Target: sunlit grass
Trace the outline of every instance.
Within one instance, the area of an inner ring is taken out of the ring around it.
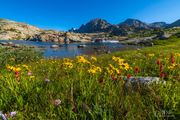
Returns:
[[[179,89],[180,85],[179,81],[180,79],[180,55],[179,40],[178,42],[163,46],[157,46],[141,49],[143,50],[134,50],[118,52],[106,55],[101,55],[97,57],[93,56],[79,56],[73,59],[44,59],[37,56],[40,59],[33,59],[34,57],[32,53],[29,57],[22,57],[27,53],[21,52],[17,52],[22,54],[17,55],[13,54],[3,59],[0,71],[0,111],[7,114],[7,117],[13,119],[94,119],[127,119],[131,120],[138,119],[165,119],[165,117],[169,117],[177,119],[180,111],[180,93]],[[146,76],[159,77],[162,82],[158,84],[144,85],[139,84],[134,87],[125,80],[133,76],[137,77],[140,76]],[[12,117],[9,114],[13,111],[17,112],[16,116]],[[7,58],[11,62],[4,62]],[[21,56],[21,62],[19,59]],[[3,53],[1,57],[3,58]]]

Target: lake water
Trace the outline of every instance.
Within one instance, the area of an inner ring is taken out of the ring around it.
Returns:
[[[43,55],[46,57],[61,57],[59,58],[66,57],[74,57],[78,55],[95,55],[107,53],[129,49],[138,48],[135,46],[123,45],[119,43],[78,43],[64,44],[60,44],[49,42],[37,42],[29,41],[11,40],[0,40],[0,42],[12,42],[16,44],[18,44],[32,46],[42,47]],[[51,45],[55,45],[53,44],[60,45],[62,46],[60,48],[55,49],[50,47]],[[86,47],[84,48],[78,48],[79,45],[86,45]]]

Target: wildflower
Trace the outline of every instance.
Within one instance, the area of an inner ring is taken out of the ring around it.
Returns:
[[[64,62],[71,62],[72,63],[74,61],[68,58],[64,58],[63,61]]]
[[[173,64],[170,66],[168,66],[168,69],[173,69],[178,66],[177,64]]]
[[[63,65],[65,68],[66,69],[72,69],[73,67],[73,63],[69,62],[64,62]]]
[[[160,59],[159,58],[156,62],[157,65],[160,65],[161,63]]]
[[[2,118],[2,120],[7,120],[6,115],[1,112],[3,111],[0,111],[0,118]]]
[[[90,69],[87,71],[92,74],[101,73],[102,71],[103,70],[99,67],[94,65],[92,65]]]
[[[113,70],[111,68],[107,67],[106,68],[108,74],[113,74]]]
[[[49,83],[51,81],[48,79],[46,77],[44,81],[47,83]]]
[[[16,116],[17,112],[15,111],[11,112],[10,113],[10,117],[12,117]]]
[[[128,80],[131,76],[131,74],[127,74],[127,75]]]
[[[160,78],[165,78],[166,74],[165,76],[165,73],[161,72],[160,74]]]
[[[28,71],[30,71],[29,67],[28,66],[24,64],[24,65],[21,66],[24,68]]]
[[[26,74],[29,76],[33,75],[32,74],[32,72],[30,71]]]
[[[36,77],[34,76],[30,76],[30,79],[34,79]]]
[[[138,74],[139,72],[139,68],[137,66],[135,69],[135,73]]]
[[[15,74],[17,81],[20,77],[20,75],[19,71],[18,72],[16,69]]]
[[[60,99],[56,99],[56,101],[55,99],[53,103],[55,107],[57,107],[62,103]]]
[[[116,62],[121,63],[123,63],[125,60],[118,57],[113,56],[112,59],[113,60]]]
[[[128,63],[124,63],[123,65],[125,70],[129,70],[130,68],[129,64]]]
[[[21,71],[21,69],[22,68],[19,67],[15,68],[15,71]]]
[[[103,83],[103,78],[101,78],[103,77],[99,78],[99,80],[98,80],[100,84]]]
[[[154,54],[148,54],[149,57],[154,57]]]
[[[164,65],[160,64],[160,72],[164,71],[163,70],[163,66]]]
[[[174,55],[180,57],[180,53],[177,53]]]
[[[111,75],[112,80],[115,81],[118,79],[113,75]]]
[[[97,61],[97,58],[93,56],[92,55],[91,60],[96,61]]]
[[[84,56],[77,56],[76,58],[78,63],[90,64],[91,63],[87,60],[86,60]]]
[[[120,70],[116,68],[115,67],[115,71],[119,76],[120,74]]]
[[[92,74],[96,74],[96,70],[93,69],[89,69],[88,72]]]
[[[116,68],[111,64],[109,64],[109,68],[113,70]]]
[[[174,54],[171,54],[171,64],[174,64],[175,63],[175,59]]]

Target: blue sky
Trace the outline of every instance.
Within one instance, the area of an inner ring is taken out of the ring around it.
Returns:
[[[180,0],[0,0],[0,18],[5,18],[13,20],[27,23],[43,28],[48,29],[67,30],[73,27],[78,28],[82,24],[87,22],[91,19],[96,18],[101,18],[105,19],[109,22],[115,24],[119,23],[123,21],[128,18],[134,18],[139,19],[148,23],[158,21],[164,21],[169,23],[173,22],[178,19],[180,19]]]

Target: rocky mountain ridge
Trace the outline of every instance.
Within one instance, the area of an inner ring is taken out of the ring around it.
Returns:
[[[166,34],[162,31],[166,31],[164,29],[172,27],[180,27],[180,20],[178,20],[172,24],[168,24],[164,22],[157,22],[149,24],[146,23],[136,19],[128,19],[123,22],[116,25],[114,25],[102,19],[96,19],[92,20],[86,24],[81,26],[79,29],[73,29],[68,32],[64,32],[52,30],[44,30],[34,26],[27,24],[4,19],[0,19],[0,40],[29,40],[33,41],[52,42],[57,42],[61,43],[68,42],[89,42],[97,38],[115,39],[118,40],[124,39],[124,37],[128,37],[130,35],[135,37],[144,35],[148,37],[150,35],[155,35],[156,33],[161,34],[158,36],[162,36]]]
[[[180,27],[180,20],[178,20],[171,24],[167,24],[166,22],[157,22],[151,23],[149,24],[136,19],[132,19],[130,18],[126,20],[125,21],[115,25],[107,22],[108,21],[99,18],[95,18],[97,19],[92,20],[84,25],[83,25],[78,29],[75,30],[71,30],[71,32],[84,33],[89,33],[104,32],[109,33],[113,35],[120,35],[125,36],[132,33],[142,31],[140,30],[145,30],[162,29],[172,27]]]

